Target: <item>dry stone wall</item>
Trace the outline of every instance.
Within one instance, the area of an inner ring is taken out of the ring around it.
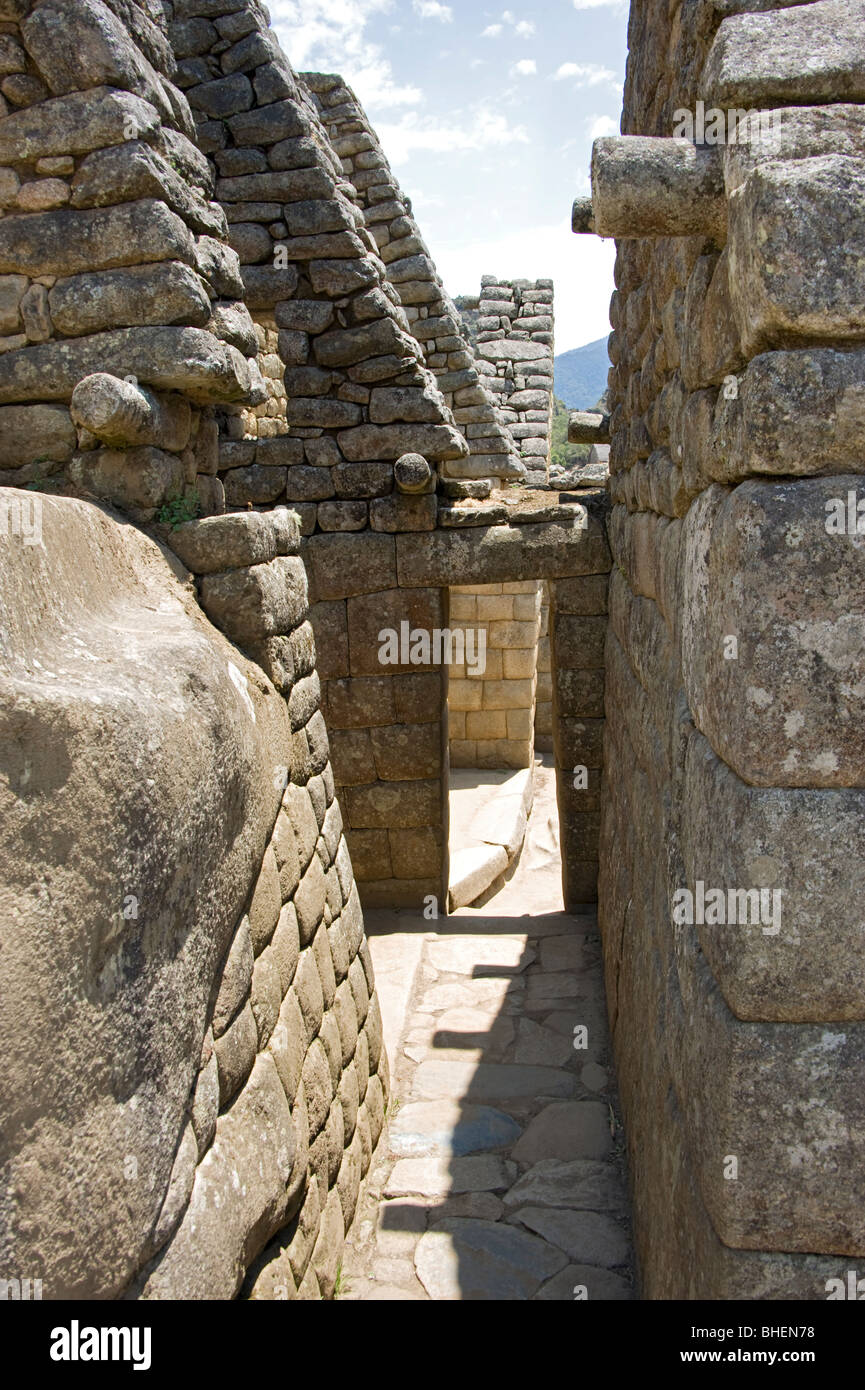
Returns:
[[[27,3],[5,6],[2,30],[4,72],[0,143],[3,165],[0,228],[0,297],[3,303],[0,372],[0,480],[27,485],[62,476],[82,491],[116,502],[138,519],[149,519],[166,499],[197,496],[206,511],[220,510],[214,406],[220,402],[261,400],[266,389],[251,354],[256,348],[235,259],[225,244],[226,218],[214,200],[212,171],[195,142],[196,128],[188,102],[179,87],[163,6],[62,0]],[[105,372],[145,391],[97,409],[73,407],[73,392],[83,377]]]
[[[174,547],[198,578],[201,603],[235,644],[206,620],[186,569],[152,539],[88,502],[2,489],[1,506],[37,506],[42,546],[9,536],[0,549],[0,617],[4,629],[2,776],[4,924],[0,1026],[5,1127],[0,1163],[0,1250],[5,1270],[30,1269],[49,1298],[315,1298],[332,1295],[343,1240],[385,1116],[387,1064],[370,957],[328,757],[296,521],[284,511],[216,517],[186,524],[173,534]],[[274,631],[284,670],[279,690],[244,653]],[[27,1045],[33,1025],[54,1040],[50,1056]]]
[[[862,5],[859,0],[798,5],[634,0],[622,138],[598,142],[593,165],[592,225],[619,238],[610,346],[612,580],[606,654],[606,738],[601,840],[600,907],[615,1046],[631,1159],[643,1293],[648,1298],[825,1299],[827,1283],[864,1253],[865,1135],[862,1106],[865,1017],[860,990],[856,850],[865,814],[858,719],[863,611],[859,541],[845,509],[859,494],[863,440],[856,402],[863,391],[862,178]],[[733,120],[734,142],[689,147],[671,140],[678,111],[697,113],[697,101]],[[713,890],[733,899],[732,922],[698,903]],[[756,918],[745,894],[773,905]]]
[[[487,496],[499,481],[525,479],[525,467],[519,463],[519,448],[480,378],[473,349],[459,313],[441,281],[406,197],[389,167],[388,160],[354,93],[337,76],[307,73],[302,76],[312,93],[345,175],[355,188],[358,206],[363,210],[366,225],[374,238],[390,282],[399,297],[413,334],[422,345],[427,367],[435,373],[437,384],[470,448],[469,457],[448,460],[443,467],[446,497]]]
[[[549,482],[554,352],[553,282],[549,280],[529,281],[500,281],[489,275],[483,277],[479,302],[478,335],[478,368],[484,386],[499,406],[519,450],[526,473],[526,485],[545,487]]]

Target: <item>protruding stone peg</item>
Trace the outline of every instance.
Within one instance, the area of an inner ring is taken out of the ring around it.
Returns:
[[[593,205],[590,196],[574,200],[572,212],[572,229],[575,234],[594,234],[595,230]]]
[[[591,444],[602,445],[610,443],[610,416],[601,413],[576,411],[569,414],[568,442],[575,444]]]
[[[407,453],[398,458],[394,465],[394,475],[397,488],[399,492],[412,495],[420,494],[430,491],[433,477],[432,467],[424,456],[416,453]]]
[[[162,399],[131,381],[106,373],[96,373],[81,380],[73,391],[70,409],[74,423],[110,447],[121,448],[151,445],[172,451],[182,451],[188,444],[191,431],[191,407],[181,397]]]
[[[603,137],[594,142],[592,161],[592,202],[594,231],[598,236],[624,239],[641,237],[707,235],[722,244],[726,238],[727,215],[721,152],[716,146],[698,146],[684,139],[635,136]]]

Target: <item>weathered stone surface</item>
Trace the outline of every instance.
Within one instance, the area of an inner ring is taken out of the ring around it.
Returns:
[[[516,527],[487,527],[474,529],[470,536],[458,531],[438,531],[428,536],[399,536],[396,541],[399,579],[401,584],[409,587],[434,584],[448,585],[564,577],[569,575],[602,573],[610,567],[609,553],[603,527],[597,519],[582,510],[568,525],[527,525]]]
[[[213,573],[267,563],[278,555],[292,554],[299,548],[299,532],[297,520],[284,508],[271,513],[238,513],[189,522],[175,529],[168,538],[172,547],[191,571],[197,574]]]
[[[599,235],[616,237],[714,235],[723,238],[726,215],[722,163],[718,148],[698,145],[681,140],[630,135],[602,137],[594,142],[592,157],[592,208],[594,231]],[[550,350],[538,343],[507,343],[483,343],[483,353],[493,360],[511,356],[513,347],[523,348],[520,358],[547,358]]]
[[[5,753],[3,818],[11,868],[3,888],[5,914],[20,925],[3,950],[3,1089],[8,1136],[2,1189],[18,1191],[30,1215],[26,1232],[10,1209],[5,1228],[15,1232],[16,1259],[41,1271],[56,1293],[73,1297],[118,1296],[144,1257],[164,1200],[202,1053],[210,989],[243,907],[247,883],[257,869],[277,804],[267,775],[275,750],[288,744],[285,709],[258,683],[250,685],[253,722],[228,672],[246,662],[204,619],[152,540],[82,500],[40,497],[43,547],[18,547],[14,539],[0,548],[2,622],[16,656],[6,658],[7,710],[28,708],[27,722],[1,741]],[[55,1047],[38,1058],[19,1043],[34,1028],[48,1027],[47,1008]],[[63,647],[64,686],[34,677],[30,651],[50,670]],[[36,860],[55,883],[51,906],[32,891]],[[117,1183],[131,1159],[148,1180]],[[146,856],[135,849],[143,815],[148,827]],[[138,916],[119,916],[129,893],[138,901]],[[116,1077],[136,1106],[117,1105]],[[184,922],[185,948],[178,954],[173,924]],[[24,770],[39,798],[21,794]],[[178,786],[196,786],[196,798],[174,796]],[[17,985],[40,976],[45,993]],[[78,845],[71,878],[67,843]],[[68,769],[60,783],[55,778],[58,756]],[[57,1013],[60,997],[73,1001],[68,1012]],[[145,1075],[138,1064],[144,1052],[152,1059]],[[223,792],[234,788],[230,809]]]
[[[566,1253],[572,1260],[596,1267],[612,1268],[627,1264],[629,1253],[628,1239],[623,1229],[610,1216],[589,1211],[575,1211],[538,1208],[522,1208],[519,1213],[520,1223]]]
[[[541,1240],[500,1223],[452,1218],[438,1223],[420,1238],[415,1255],[415,1266],[418,1276],[431,1298],[439,1300],[524,1300],[532,1297],[542,1284],[567,1263],[564,1255]]]
[[[861,338],[865,321],[865,287],[862,282],[863,214],[865,207],[865,161],[827,154],[816,158],[759,166],[731,201],[729,287],[746,356],[797,339],[851,340]],[[800,272],[803,264],[810,266],[807,277]]]
[[[264,1054],[257,1059],[251,1080],[231,1110],[219,1119],[215,1140],[197,1171],[190,1204],[177,1234],[144,1286],[144,1299],[180,1298],[185,1299],[231,1298],[237,1293],[250,1261],[279,1227],[286,1208],[286,1196],[295,1150],[295,1136],[288,1105],[272,1058]]]
[[[202,329],[145,327],[94,334],[68,341],[56,341],[23,349],[0,358],[0,401],[5,403],[30,399],[35,396],[55,400],[70,400],[76,385],[83,377],[105,371],[120,377],[131,376],[160,390],[178,390],[197,402],[239,400],[250,397],[250,366],[237,350],[220,342]]]
[[[187,225],[162,202],[148,198],[116,207],[91,210],[62,209],[23,217],[7,216],[0,227],[0,272],[9,273],[67,275],[136,264],[145,261],[156,262],[177,259],[191,263],[193,256],[193,241]]]
[[[301,559],[294,557],[278,557],[268,563],[218,574],[205,574],[201,587],[201,600],[206,613],[234,640],[260,639],[291,630],[304,616],[307,608],[306,575]]]
[[[78,336],[115,328],[143,325],[181,324],[196,327],[205,327],[211,315],[210,300],[198,275],[186,265],[178,262],[168,262],[161,265],[143,266],[91,274],[82,274],[58,280],[49,293],[50,312],[55,328],[64,335]]]
[[[748,786],[717,758],[700,734],[689,739],[684,800],[683,848],[686,882],[729,890],[769,890],[765,904],[743,904],[743,920],[728,926],[701,925],[697,928],[701,944],[730,1009],[741,1019],[824,1022],[865,1018],[865,1000],[858,975],[851,978],[850,961],[856,954],[860,928],[845,903],[858,900],[860,855],[856,850],[862,831],[865,800],[862,790],[816,791],[767,790]],[[734,840],[721,840],[713,831],[720,818],[741,828]],[[780,891],[777,916],[770,893]]]
[[[441,1156],[398,1159],[387,1181],[384,1196],[396,1197],[411,1193],[417,1193],[426,1196],[443,1196],[452,1193],[494,1191],[503,1191],[513,1182],[517,1172],[516,1165],[496,1156],[489,1155],[465,1157]]]
[[[75,455],[69,463],[68,472],[72,482],[90,494],[112,503],[126,510],[145,514],[138,519],[152,519],[154,509],[168,498],[180,496],[183,484],[183,474],[179,456],[148,446],[130,449],[101,449]]]
[[[458,1156],[504,1147],[519,1137],[521,1127],[509,1116],[493,1108],[443,1100],[428,1102],[418,1102],[402,1105],[389,1126],[388,1141],[392,1152],[405,1158],[436,1154]]]
[[[612,1146],[609,1111],[605,1104],[590,1101],[560,1103],[548,1106],[532,1120],[513,1150],[514,1157],[519,1161],[531,1164],[542,1159],[603,1159],[609,1154]]]
[[[67,461],[76,447],[76,432],[69,411],[64,406],[44,405],[23,405],[0,407],[0,465],[6,469],[14,469],[39,461]]]
[[[0,162],[7,164],[13,159],[31,161],[47,156],[86,154],[95,149],[122,144],[128,139],[154,139],[159,131],[159,116],[153,105],[128,92],[102,87],[85,91],[76,91],[0,118]]]
[[[733,14],[724,20],[710,52],[702,77],[702,93],[708,106],[747,108],[845,99],[865,101],[865,67],[860,40],[865,11],[860,0],[820,0],[817,4],[774,11],[764,14]]]
[[[626,1195],[620,1180],[614,1169],[603,1163],[583,1159],[568,1161],[552,1158],[539,1161],[522,1177],[504,1197],[505,1207],[513,1211],[523,1207],[560,1208],[606,1212],[616,1215],[624,1215],[627,1209]]]
[[[476,1066],[472,1063],[427,1061],[421,1064],[414,1074],[412,1096],[417,1099],[442,1099],[457,1096],[468,1096],[474,1104],[510,1100],[523,1096],[547,1095],[552,1098],[572,1096],[576,1088],[575,1080],[566,1073],[553,1068],[509,1066],[487,1063]]]
[[[689,702],[697,724],[718,753],[742,779],[759,786],[835,787],[865,783],[857,716],[862,661],[861,614],[865,609],[857,535],[827,533],[827,505],[840,498],[845,516],[848,492],[856,490],[855,476],[787,482],[747,481],[732,493],[713,485],[693,506],[685,526],[683,665]],[[728,719],[729,708],[737,708],[737,719]]]

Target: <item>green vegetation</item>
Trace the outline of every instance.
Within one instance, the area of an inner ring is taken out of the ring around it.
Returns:
[[[158,511],[156,515],[156,521],[160,524],[169,526],[174,531],[186,522],[196,519],[200,512],[200,501],[197,491],[191,490],[178,497],[166,501]]]
[[[553,415],[551,426],[551,463],[566,470],[587,462],[590,454],[590,446],[586,445],[571,444],[567,442],[569,410],[560,399],[554,397]]]

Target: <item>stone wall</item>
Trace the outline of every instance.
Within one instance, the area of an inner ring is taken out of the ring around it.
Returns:
[[[79,489],[116,502],[140,519],[148,519],[167,498],[198,497],[205,512],[220,510],[214,407],[219,402],[263,400],[265,388],[254,361],[255,338],[251,321],[239,299],[243,289],[225,242],[225,216],[212,198],[214,178],[195,141],[196,129],[188,102],[176,84],[176,68],[161,6],[153,6],[153,17],[138,6],[92,0],[76,5],[48,0],[5,7],[2,31],[5,92],[0,127],[3,196],[0,223],[0,294],[3,304],[0,372],[0,481],[29,485],[65,475]],[[92,404],[73,407],[73,392],[82,378],[103,371],[149,389],[120,427],[116,411],[107,422]],[[133,453],[118,457],[117,446],[136,446]]]
[[[413,214],[411,204],[392,173],[385,154],[355,95],[338,76],[304,73],[303,78],[315,96],[321,118],[342,161],[343,172],[353,185],[368,228],[375,240],[389,280],[405,310],[413,334],[422,345],[427,367],[435,373],[439,388],[469,446],[469,457],[448,460],[441,469],[448,481],[443,490],[448,497],[487,496],[497,482],[524,479],[527,472],[519,460],[520,451],[479,374],[474,351],[458,312],[442,283]]]
[[[315,1298],[332,1295],[342,1245],[384,1118],[388,1067],[368,947],[328,757],[296,521],[285,512],[224,516],[188,523],[172,534],[173,546],[197,577],[199,601],[228,637],[205,619],[186,569],[156,541],[93,504],[3,488],[0,506],[37,507],[42,546],[8,536],[0,549],[5,734],[2,744],[3,920],[17,923],[0,960],[0,1072],[6,1129],[0,1159],[0,1248],[5,1268],[43,1279],[44,1298]],[[261,639],[278,646],[283,664],[279,690],[247,656]],[[50,1054],[29,1045],[33,1028],[52,1039]]]
[[[612,580],[606,654],[606,731],[601,841],[600,906],[609,999],[633,1181],[644,1298],[825,1299],[826,1284],[864,1253],[865,1135],[861,1083],[865,1028],[859,969],[858,844],[865,821],[860,746],[862,583],[856,534],[826,529],[832,500],[856,496],[862,466],[863,308],[862,263],[862,4],[825,0],[805,5],[634,1],[623,128],[627,138],[599,142],[594,156],[592,218],[596,231],[619,236],[610,352]],[[681,892],[780,891],[781,917],[716,926],[686,919]],[[698,98],[710,109],[775,112],[768,123],[746,114],[734,144],[702,146],[689,156],[671,142],[676,109],[695,111]]]
[[[499,406],[520,452],[529,486],[546,486],[549,480],[554,352],[553,281],[549,280],[508,282],[489,275],[483,276],[479,304],[478,333],[478,367],[482,383]]]
[[[541,608],[538,647],[536,700],[535,713],[535,749],[539,752],[553,752],[552,663],[550,637],[549,633],[550,605],[549,585],[543,584],[541,588]]]

